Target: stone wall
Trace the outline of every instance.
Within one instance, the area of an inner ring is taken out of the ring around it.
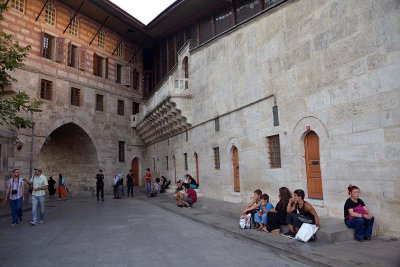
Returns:
[[[391,215],[400,213],[400,199],[395,193],[400,187],[400,58],[400,2],[395,0],[373,1],[327,1],[302,0],[287,2],[274,11],[262,15],[217,39],[190,52],[189,61],[190,90],[192,95],[193,129],[188,131],[188,142],[185,137],[185,133],[148,146],[146,150],[146,165],[153,169],[153,157],[156,163],[156,175],[165,175],[174,180],[174,172],[172,158],[176,157],[176,172],[179,180],[187,172],[195,175],[194,153],[199,154],[200,180],[201,191],[205,196],[239,202],[247,201],[255,189],[260,188],[271,196],[272,201],[276,204],[279,187],[286,186],[290,189],[302,188],[308,191],[304,155],[304,139],[307,127],[319,135],[322,180],[324,200],[309,200],[320,208],[321,213],[341,218],[349,184],[357,184],[361,189],[361,197],[376,216],[380,232],[400,234],[400,220]],[[282,168],[270,169],[266,137],[277,134],[280,138]],[[241,193],[233,192],[232,145],[239,149]],[[241,108],[271,94],[275,94],[279,112],[280,125],[274,128],[272,114],[273,96],[257,103]],[[214,170],[213,147],[220,147],[221,170]],[[220,118],[220,131],[215,131],[213,121],[200,123],[229,112]],[[188,170],[184,169],[184,153],[188,154]],[[176,75],[182,77],[179,66]],[[168,172],[166,165],[167,155],[169,159]]]

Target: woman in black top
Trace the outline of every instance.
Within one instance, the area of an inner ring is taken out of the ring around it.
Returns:
[[[275,208],[270,210],[268,214],[268,221],[267,228],[268,232],[277,233],[277,235],[280,231],[280,225],[282,225],[286,224],[287,204],[288,206],[289,201],[292,197],[292,196],[288,188],[282,186],[279,190],[279,199],[280,199]]]
[[[365,240],[371,240],[374,218],[371,213],[365,205],[363,201],[359,198],[360,192],[359,188],[353,185],[349,185],[348,189],[348,193],[350,196],[346,201],[344,207],[344,213],[345,223],[347,227],[355,229],[354,239],[362,243]]]
[[[52,177],[51,175],[48,182],[48,186],[49,196],[51,197],[55,195],[56,191],[55,186],[56,182]]]

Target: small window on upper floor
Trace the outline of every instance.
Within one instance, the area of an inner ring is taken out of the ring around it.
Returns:
[[[96,94],[96,111],[104,111],[104,96],[99,94]]]
[[[217,170],[221,169],[220,168],[220,162],[219,147],[215,147],[214,149],[213,147],[214,155],[214,168]]]
[[[52,100],[52,94],[53,82],[48,80],[42,79],[41,78],[40,91],[40,98],[43,99],[48,100]]]
[[[69,34],[70,34],[77,37],[79,33],[79,19],[75,16],[72,20],[70,25],[69,28]]]
[[[108,59],[100,56],[96,54],[94,54],[93,59],[93,74],[96,76],[106,78],[108,77]]]
[[[125,162],[125,142],[123,141],[119,141],[119,162]]]
[[[188,160],[187,153],[184,153],[184,167],[187,172],[188,169]]]
[[[140,89],[139,88],[140,82],[140,76],[139,72],[135,69],[133,69],[132,74],[132,86],[134,90]]]
[[[12,0],[10,1],[11,7],[11,8],[18,11],[22,13],[24,13],[25,9],[25,0]]]
[[[47,59],[55,60],[56,52],[56,37],[50,35],[46,33],[43,34],[42,47],[42,57],[49,58]]]
[[[116,50],[116,54],[117,56],[122,58],[123,56],[123,49],[124,45],[122,41],[118,46]]]
[[[124,116],[124,101],[122,100],[118,100],[117,114],[121,116]]]
[[[134,115],[138,113],[139,113],[139,111],[140,103],[134,102],[132,104],[132,114]]]
[[[240,23],[253,16],[258,13],[261,9],[260,5],[259,0],[237,0],[236,5],[236,15],[237,23]]]
[[[122,78],[123,66],[121,64],[117,63],[116,62],[115,78],[117,83],[122,83]]]
[[[280,144],[279,135],[273,135],[275,136],[271,136],[267,137],[268,149],[269,159],[271,169],[272,168],[281,168],[281,155]]]
[[[54,3],[50,2],[49,1],[46,5],[44,12],[45,19],[45,23],[51,25],[51,26],[55,26],[56,22],[56,9],[54,5]]]
[[[97,37],[98,44],[98,48],[99,47],[104,49],[105,45],[105,34],[104,30],[100,30]]]
[[[72,86],[71,91],[71,105],[78,106],[82,105],[81,104],[81,90],[77,88],[73,88]]]

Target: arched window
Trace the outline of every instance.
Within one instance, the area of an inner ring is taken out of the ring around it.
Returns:
[[[183,59],[182,66],[185,80],[186,79],[190,78],[189,77],[189,70],[188,57],[186,57]],[[185,89],[188,89],[188,81],[185,81]]]
[[[51,2],[50,2],[46,5],[45,12],[45,23],[46,23],[52,26],[55,26],[56,20],[56,9],[53,3]]]
[[[104,30],[100,30],[98,34],[98,47],[103,48],[104,48],[105,44],[105,34]]]
[[[71,22],[69,29],[69,33],[72,35],[77,37],[79,33],[79,19],[75,16]]]
[[[25,5],[25,0],[11,0],[11,8],[12,8],[22,13],[24,13]]]

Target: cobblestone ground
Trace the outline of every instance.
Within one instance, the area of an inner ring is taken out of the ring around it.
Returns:
[[[31,212],[25,212],[23,224],[12,228],[8,218],[1,220],[0,227],[0,266],[121,266],[192,266],[306,266],[298,262],[273,254],[262,247],[242,240],[238,240],[212,229],[137,199],[129,199],[113,200],[108,198],[105,202],[96,202],[94,198],[47,202],[46,223],[36,226],[29,226]]]

